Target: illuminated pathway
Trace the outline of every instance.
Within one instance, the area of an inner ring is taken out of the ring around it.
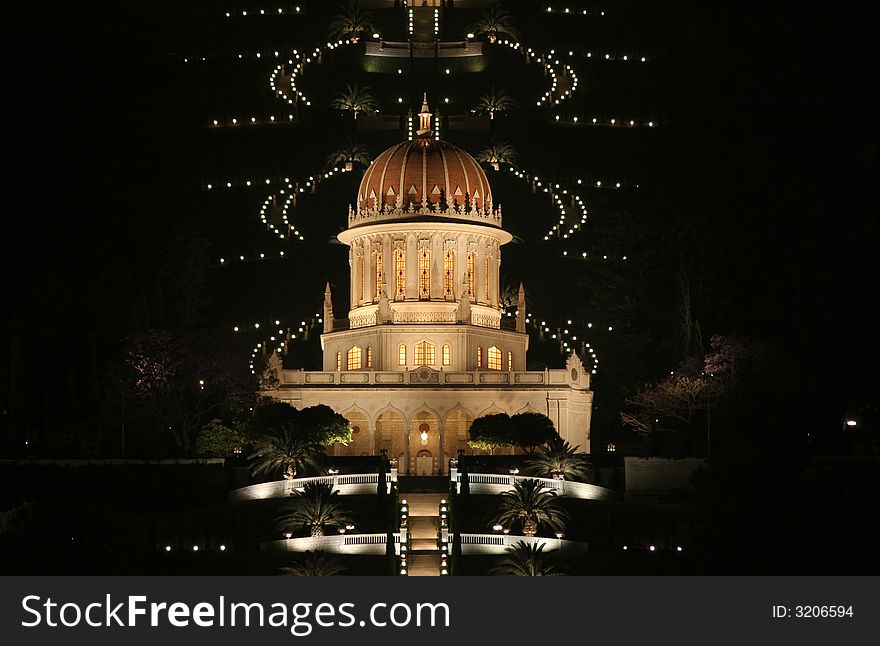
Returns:
[[[407,522],[410,541],[410,547],[408,553],[408,576],[440,576],[440,552],[438,548],[438,534],[440,526],[439,510],[440,502],[444,496],[438,493],[409,493],[400,495],[400,501],[406,500],[408,507],[408,518]]]

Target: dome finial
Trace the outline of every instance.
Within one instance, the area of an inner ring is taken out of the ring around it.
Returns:
[[[417,134],[421,137],[429,136],[432,134],[431,121],[432,114],[428,105],[426,92],[423,93],[423,102],[419,116],[419,127]]]

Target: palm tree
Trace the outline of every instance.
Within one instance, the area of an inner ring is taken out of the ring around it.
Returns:
[[[372,13],[363,10],[356,0],[349,0],[342,12],[336,15],[330,26],[330,40],[349,40],[353,43],[359,42],[362,34],[373,32]]]
[[[347,85],[345,90],[336,97],[331,103],[331,107],[346,111],[352,111],[356,120],[359,113],[367,111],[376,112],[379,108],[379,104],[370,91],[370,88],[361,86],[356,82],[352,85]]]
[[[514,26],[513,19],[510,13],[501,8],[500,3],[494,2],[478,21],[470,27],[469,31],[477,35],[486,34],[490,43],[496,43],[499,34],[505,34],[515,40],[519,40],[519,34]]]
[[[272,475],[281,471],[285,480],[293,480],[301,471],[319,471],[322,454],[322,450],[319,444],[290,428],[283,428],[270,432],[256,443],[254,448],[248,459],[251,463],[251,471],[254,476],[265,474]]]
[[[560,504],[554,491],[533,479],[527,479],[515,484],[513,489],[502,494],[497,517],[495,523],[508,527],[521,522],[523,534],[527,536],[532,536],[536,535],[539,525],[545,525],[555,532],[562,532],[570,516]]]
[[[282,575],[291,576],[331,576],[340,574],[346,569],[336,557],[326,555],[323,551],[306,551],[304,558],[301,562],[297,562],[288,567],[280,568]]]
[[[277,521],[280,529],[284,530],[305,527],[310,528],[311,537],[319,537],[324,536],[324,527],[328,525],[333,526],[343,526],[353,522],[352,517],[348,511],[342,508],[338,491],[334,491],[331,485],[326,483],[308,482],[301,491],[296,491],[292,494],[292,500],[287,504],[281,507],[282,514]]]
[[[562,576],[563,572],[549,562],[547,555],[551,552],[543,553],[544,543],[537,543],[528,544],[524,541],[519,541],[506,549],[507,555],[491,570],[491,574],[501,576]]]
[[[529,472],[536,476],[560,478],[573,480],[590,481],[592,474],[592,464],[586,454],[577,452],[578,446],[572,447],[568,442],[558,438],[549,442],[540,454],[535,455],[528,460]]]
[[[475,112],[479,114],[489,114],[491,120],[496,112],[504,112],[512,109],[516,107],[516,101],[511,97],[507,93],[504,89],[496,90],[493,86],[488,86],[486,92],[478,101]]]
[[[349,137],[343,145],[328,156],[327,163],[328,168],[334,167],[340,163],[344,163],[344,168],[348,171],[352,170],[354,162],[359,163],[364,166],[369,166],[371,159],[370,153],[364,144]]]
[[[490,141],[487,146],[477,154],[478,161],[490,164],[496,171],[500,170],[500,164],[507,164],[515,168],[517,167],[518,153],[512,145],[505,141]]]

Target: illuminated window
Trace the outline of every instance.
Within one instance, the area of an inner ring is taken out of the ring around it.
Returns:
[[[406,346],[400,343],[398,351],[398,366],[407,366]]]
[[[415,365],[434,365],[435,361],[435,349],[434,345],[423,341],[415,345]]]
[[[475,252],[469,251],[467,255],[467,278],[468,292],[471,299],[474,299],[475,281]]]
[[[368,346],[366,350],[366,367],[368,368],[372,368],[373,366],[372,347]]]
[[[395,264],[396,286],[396,298],[401,299],[405,298],[406,284],[406,268],[405,251],[399,248],[395,250]]]
[[[341,352],[338,351],[336,354],[336,365],[335,370],[340,372],[341,368]]]
[[[477,347],[477,367],[482,367],[482,349],[481,347]]]
[[[455,264],[455,251],[450,249],[445,251],[444,256],[444,297],[449,298],[454,298]]]
[[[428,247],[424,247],[419,250],[419,298],[430,298],[430,251]]]
[[[496,346],[492,346],[488,349],[487,356],[487,367],[492,370],[502,370],[502,353]]]
[[[510,371],[514,370],[513,358],[512,357],[512,352],[508,351],[507,356],[507,361],[508,371]]]
[[[382,250],[374,252],[375,258],[375,265],[376,271],[375,275],[376,279],[375,293],[378,298],[381,295],[383,287],[383,259]]]
[[[444,344],[442,347],[442,366],[451,366],[451,349],[449,344]]]
[[[362,352],[360,346],[354,346],[347,351],[347,370],[357,370],[362,368]]]

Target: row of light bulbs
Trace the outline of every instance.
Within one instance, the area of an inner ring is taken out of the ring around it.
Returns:
[[[564,119],[558,113],[555,117],[555,122],[560,124],[593,126],[604,127],[643,127],[652,128],[657,126],[657,122],[653,120],[646,121],[642,119],[630,119],[615,117],[601,117],[583,118],[576,116]]]
[[[282,116],[278,117],[271,115],[267,117],[259,117],[253,116],[239,120],[236,116],[227,120],[212,119],[212,127],[223,127],[243,125],[270,125],[293,122],[295,118],[294,114],[288,114],[286,119]]]
[[[306,189],[316,185],[323,179],[328,179],[338,174],[349,172],[343,167],[335,167],[316,176],[312,175],[305,181],[301,183],[291,183],[289,179],[285,177],[286,188],[280,189],[279,195],[285,196],[280,215],[284,227],[290,237],[295,237],[301,241],[305,239],[292,223],[289,218],[289,211],[293,205],[294,200],[297,193],[304,193]],[[273,223],[268,218],[273,215],[273,209],[277,209],[273,204],[273,200],[277,201],[277,195],[271,195],[263,202],[260,212],[260,221],[269,228],[270,232],[282,239],[286,237],[285,231],[281,230]]]
[[[587,9],[567,8],[555,10],[552,6],[546,6],[546,13],[555,13],[565,15],[580,15],[584,16],[593,15],[605,16],[605,12],[604,10],[597,12],[589,13]]]
[[[225,17],[229,18],[234,17],[239,15],[245,17],[249,15],[253,16],[256,15],[273,15],[284,14],[285,12],[283,8],[278,8],[275,10],[270,9],[268,10],[262,9],[249,12],[246,9],[239,12],[233,11],[229,11],[225,12]],[[300,6],[295,6],[293,10],[286,13],[290,14],[302,14],[303,12]]]

